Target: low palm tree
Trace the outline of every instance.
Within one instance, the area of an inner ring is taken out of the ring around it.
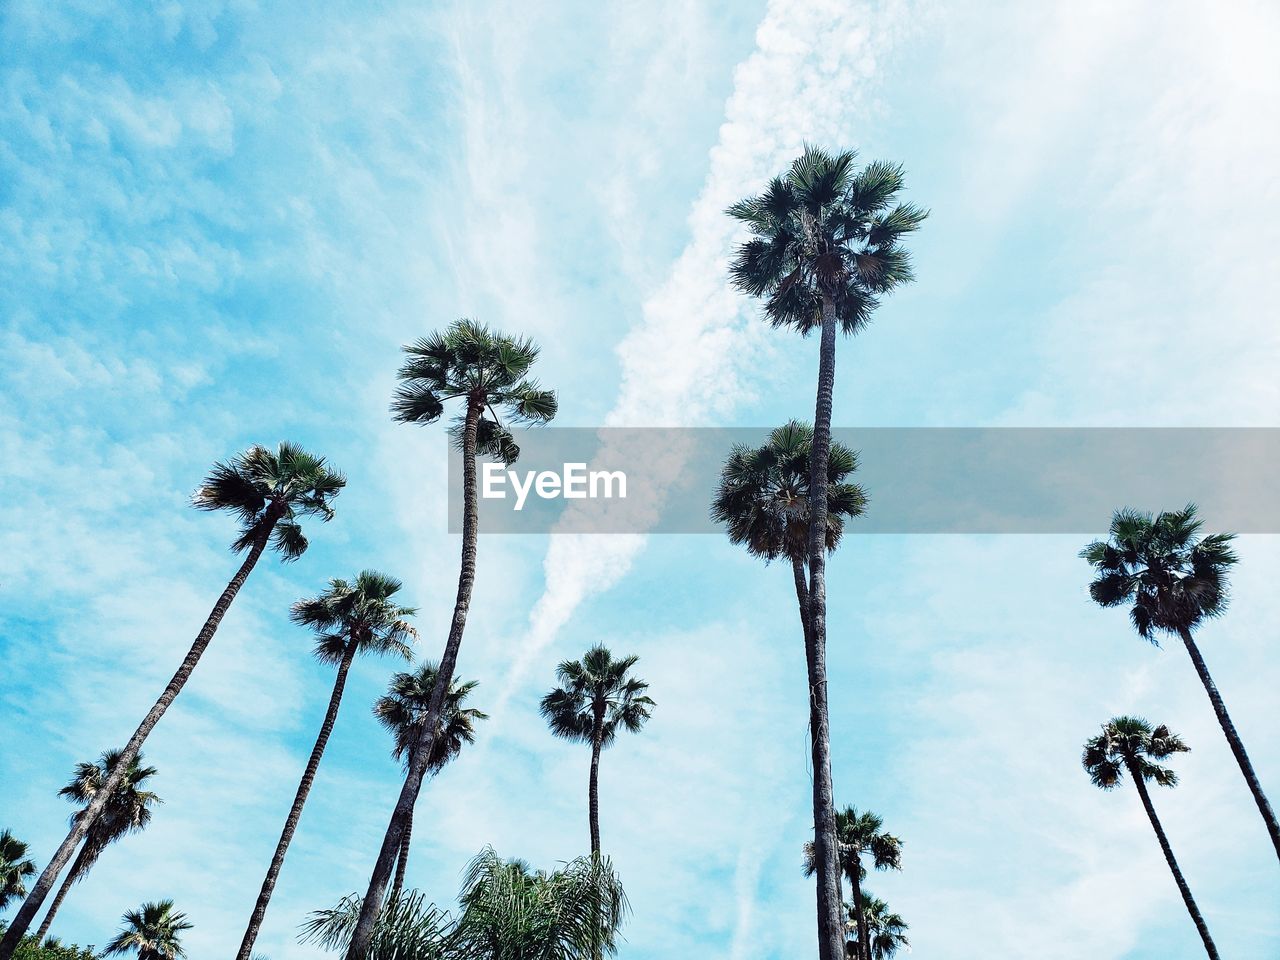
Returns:
[[[831,764],[825,657],[826,635],[825,538],[837,328],[851,336],[865,327],[882,296],[912,279],[909,255],[900,241],[920,226],[928,213],[915,205],[894,203],[906,180],[899,165],[877,162],[858,170],[854,151],[830,153],[809,145],[784,175],[773,177],[762,194],[739,201],[726,212],[747,227],[751,237],[739,246],[729,272],[737,289],[765,301],[765,316],[774,327],[791,327],[804,335],[820,329],[819,359],[811,463],[808,558],[809,632],[816,655],[811,678],[814,753],[813,784],[817,877],[817,911],[820,960],[841,960],[844,943]]]
[[[8,828],[0,832],[0,910],[5,909],[11,901],[26,894],[25,880],[36,873],[35,863],[27,857],[28,845],[15,837]]]
[[[139,960],[174,960],[187,956],[181,944],[181,933],[194,928],[184,913],[175,911],[172,899],[143,903],[140,908],[126,912],[122,917],[123,929],[108,943],[103,952],[104,956],[131,953],[136,953]]]
[[[852,805],[836,814],[839,855],[842,873],[849,881],[853,894],[853,909],[848,912],[856,929],[855,960],[872,960],[872,940],[866,920],[867,916],[861,884],[866,872],[863,857],[869,856],[875,870],[901,870],[902,840],[884,830],[882,817],[870,811],[859,811]],[[806,876],[812,876],[816,868],[814,843],[806,842],[804,846],[804,870]]]
[[[0,960],[10,960],[62,870],[69,862],[145,740],[183,688],[215,634],[225,614],[268,545],[286,561],[296,560],[309,546],[299,519],[313,515],[327,521],[334,514],[331,503],[345,485],[345,477],[328,467],[324,459],[308,453],[293,443],[281,443],[275,451],[256,445],[225,463],[217,463],[192,499],[197,509],[228,511],[240,521],[240,532],[231,549],[247,556],[218,599],[175,674],[121,752],[121,761],[98,795],[83,812],[37,880],[0,942]]]
[[[608,955],[616,954],[618,933],[628,908],[624,891],[608,859],[580,857],[551,872],[534,871],[522,860],[504,860],[487,847],[468,865],[459,899],[462,909],[456,918],[413,891],[383,904],[378,912],[366,960],[573,960],[587,956],[597,943]],[[361,898],[352,894],[334,908],[313,913],[303,928],[303,940],[327,949],[347,951],[361,912]]]
[[[375,703],[374,715],[392,733],[394,740],[393,757],[403,762],[407,770],[409,758],[418,739],[438,673],[438,665],[427,660],[414,671],[394,674],[386,694]],[[432,754],[427,763],[427,773],[433,776],[460,753],[464,744],[474,743],[476,722],[489,717],[479,709],[464,707],[465,701],[478,685],[477,681],[459,682],[455,679],[450,685],[441,718],[441,731],[432,740]],[[390,899],[398,899],[402,893],[412,833],[412,810],[403,834]]]
[[[532,340],[504,335],[471,320],[459,320],[446,330],[403,348],[408,356],[398,375],[401,382],[392,403],[393,418],[404,423],[433,424],[444,414],[446,402],[460,400],[463,408],[450,433],[462,454],[463,486],[463,514],[460,570],[453,615],[437,678],[417,744],[409,759],[409,768],[375,863],[348,951],[349,960],[363,960],[402,845],[402,839],[432,753],[430,740],[436,733],[453,676],[467,620],[476,569],[478,521],[477,455],[488,455],[511,465],[519,456],[519,448],[504,420],[534,424],[550,422],[557,410],[556,395],[527,377],[540,352]]]
[[[403,586],[399,580],[375,571],[365,570],[352,581],[332,578],[327,589],[317,597],[296,601],[290,615],[294,623],[314,629],[317,634],[315,656],[324,663],[336,666],[337,670],[327,710],[253,910],[236,959],[249,960],[287,852],[337,718],[350,668],[357,654],[390,654],[409,659],[412,653],[409,644],[418,635],[407,619],[416,613],[416,609],[399,605],[394,599]]]
[[[1130,605],[1130,619],[1140,636],[1158,646],[1159,633],[1176,635],[1182,640],[1267,828],[1278,859],[1280,855],[1280,826],[1221,696],[1194,639],[1193,631],[1205,620],[1223,614],[1228,598],[1227,572],[1237,561],[1230,533],[1199,537],[1202,522],[1193,503],[1181,510],[1164,512],[1154,516],[1123,508],[1113,515],[1108,541],[1093,541],[1080,552],[1098,574],[1090,585],[1091,598],[1103,607]]]
[[[54,917],[61,906],[72,885],[83,878],[108,846],[128,834],[142,832],[152,819],[152,807],[162,801],[156,793],[141,788],[158,772],[154,767],[143,766],[143,756],[139,754],[127,763],[124,777],[119,780],[96,822],[87,832],[83,843],[36,935],[37,942],[44,942]],[[110,779],[123,754],[121,750],[111,750],[103,753],[98,761],[78,763],[73,779],[59,791],[59,795],[82,806],[71,818],[80,817]]]
[[[1164,724],[1155,727],[1140,717],[1120,716],[1109,721],[1098,735],[1089,739],[1084,746],[1082,764],[1095,786],[1109,791],[1122,783],[1126,772],[1134,784],[1179,890],[1211,960],[1217,960],[1218,954],[1203,917],[1175,858],[1170,844],[1154,808],[1147,786],[1148,781],[1164,787],[1175,787],[1179,779],[1173,770],[1154,761],[1163,760],[1177,753],[1188,752],[1190,748]]]
[[[594,645],[580,660],[564,661],[557,668],[556,672],[560,685],[542,698],[541,711],[554,735],[568,740],[589,744],[591,748],[589,784],[589,823],[592,855],[598,857],[601,851],[599,821],[598,776],[601,751],[612,744],[620,731],[638,732],[650,717],[655,702],[644,693],[649,687],[645,681],[629,675],[631,669],[638,661],[637,655],[615,659],[604,645]]]
[[[906,931],[910,928],[900,915],[890,912],[886,902],[863,890],[861,913],[859,917],[861,928],[868,931],[868,946],[865,955],[872,960],[891,960],[901,948],[911,946]],[[857,941],[848,941],[847,948],[851,958],[856,957]]]

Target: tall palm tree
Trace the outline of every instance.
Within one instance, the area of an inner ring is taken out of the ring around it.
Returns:
[[[1147,786],[1148,781],[1167,787],[1177,786],[1177,775],[1173,770],[1153,761],[1163,760],[1176,753],[1188,752],[1190,748],[1165,725],[1155,727],[1140,717],[1120,716],[1109,721],[1098,735],[1086,741],[1081,763],[1095,785],[1107,791],[1118,787],[1127,772],[1137,791],[1183,899],[1211,960],[1217,960],[1218,953],[1204,920],[1175,858],[1170,844],[1154,808]]]
[[[836,814],[839,857],[842,873],[849,881],[853,895],[853,908],[849,913],[856,928],[856,960],[872,960],[872,939],[868,929],[867,916],[861,884],[866,872],[862,857],[869,855],[876,870],[901,870],[902,840],[884,830],[882,818],[869,810],[860,812],[852,805]],[[812,876],[816,869],[815,846],[811,841],[804,844],[804,868],[806,876]]]
[[[122,917],[123,929],[108,943],[103,952],[104,956],[136,952],[138,960],[174,960],[187,956],[181,944],[180,933],[194,928],[184,913],[175,911],[172,899],[143,903],[140,908],[126,912]]]
[[[349,960],[361,960],[368,948],[377,913],[385,898],[404,833],[432,752],[430,741],[437,731],[465,629],[476,568],[478,517],[476,457],[482,453],[512,464],[520,451],[503,417],[509,421],[533,424],[550,422],[557,410],[556,395],[527,377],[540,352],[530,339],[506,336],[472,320],[459,320],[443,331],[404,347],[407,357],[398,374],[401,382],[391,405],[394,418],[402,423],[433,424],[443,415],[447,401],[460,400],[462,409],[450,432],[462,455],[463,483],[463,518],[460,572],[452,619],[436,682],[417,743],[409,759],[409,769],[382,843],[348,951]]]
[[[325,461],[286,441],[274,451],[257,445],[223,463],[217,463],[192,499],[198,509],[230,511],[240,522],[240,532],[231,549],[248,554],[221,594],[177,671],[121,752],[121,761],[98,795],[82,813],[38,879],[0,942],[0,960],[10,960],[48,893],[94,822],[145,740],[183,688],[212,639],[231,604],[268,545],[275,549],[284,561],[296,560],[309,546],[298,519],[312,515],[328,521],[333,515],[331,502],[346,484],[343,475],[329,468]]]
[[[868,931],[868,947],[863,955],[873,960],[891,960],[902,947],[910,947],[910,942],[905,932],[910,928],[900,915],[890,912],[887,904],[867,891],[863,891],[862,908],[858,916],[861,928]],[[849,957],[856,957],[857,941],[849,941],[847,945]]]
[[[0,832],[0,910],[5,909],[11,901],[26,894],[25,880],[36,873],[35,863],[27,857],[28,844],[17,839],[8,828]]]
[[[1199,535],[1202,524],[1193,503],[1181,510],[1164,512],[1154,516],[1125,508],[1113,514],[1108,541],[1091,542],[1079,554],[1093,566],[1097,574],[1090,586],[1091,598],[1104,608],[1131,604],[1130,619],[1140,636],[1158,646],[1159,633],[1178,635],[1184,644],[1268,830],[1277,856],[1280,860],[1280,825],[1194,639],[1193,630],[1203,621],[1223,614],[1228,598],[1227,572],[1238,560],[1231,548],[1232,534]]]
[[[831,154],[809,145],[784,175],[773,178],[763,193],[732,205],[727,214],[745,224],[752,236],[738,248],[731,267],[731,280],[742,291],[765,300],[765,314],[774,327],[792,327],[804,335],[818,328],[821,332],[809,495],[809,630],[816,655],[810,679],[814,736],[813,785],[817,872],[817,904],[820,960],[840,960],[844,952],[831,768],[825,660],[826,630],[825,554],[824,543],[837,328],[851,335],[865,327],[880,297],[912,278],[909,255],[898,241],[918,228],[928,214],[920,207],[893,203],[904,184],[904,171],[897,165],[876,161],[857,171],[852,150]]]
[[[412,656],[409,642],[418,636],[407,620],[417,609],[398,605],[394,598],[403,586],[399,580],[375,571],[365,570],[352,581],[332,578],[327,589],[317,597],[296,601],[290,615],[294,623],[312,628],[317,634],[315,656],[322,662],[337,667],[334,685],[322,724],[262,885],[236,959],[249,960],[283,863],[337,717],[350,668],[357,654],[392,654],[408,659]]]
[[[141,788],[158,771],[153,767],[143,766],[143,757],[140,753],[127,763],[123,778],[119,780],[96,822],[87,832],[83,843],[36,935],[37,942],[44,942],[54,917],[72,885],[82,879],[107,847],[127,834],[140,832],[151,822],[152,806],[162,802],[158,794]],[[82,806],[71,818],[80,817],[110,779],[123,754],[121,750],[111,750],[103,753],[98,761],[78,764],[73,778],[58,794]]]
[[[655,702],[645,694],[649,686],[646,682],[628,674],[639,658],[633,655],[614,660],[608,648],[597,644],[588,650],[581,660],[565,661],[558,665],[556,672],[560,685],[544,696],[541,702],[541,713],[556,736],[575,742],[588,743],[592,749],[589,782],[589,823],[592,855],[598,857],[601,851],[599,823],[598,776],[601,750],[612,744],[620,731],[638,732],[650,717]]]
[[[462,912],[455,918],[414,891],[385,903],[378,913],[366,960],[576,960],[586,956],[597,942],[610,956],[617,952],[617,935],[628,908],[624,891],[608,859],[580,857],[551,872],[535,871],[521,860],[504,860],[488,847],[469,864],[459,896]],[[303,927],[303,939],[328,949],[347,950],[361,910],[361,898],[352,894],[333,908],[314,912]]]
[[[394,740],[393,757],[403,762],[407,768],[410,755],[418,738],[438,673],[438,665],[427,660],[414,671],[394,674],[387,693],[374,704],[374,715],[392,733]],[[451,760],[459,754],[464,744],[474,743],[476,722],[489,717],[479,709],[465,707],[464,702],[478,685],[478,681],[460,682],[455,679],[450,684],[441,717],[441,731],[432,741],[432,754],[428,760],[426,770],[434,776]],[[403,888],[412,832],[413,814],[412,808],[402,836],[390,898],[399,899]]]

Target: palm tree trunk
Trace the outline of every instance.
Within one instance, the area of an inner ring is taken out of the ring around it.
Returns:
[[[368,950],[378,913],[385,897],[409,815],[417,798],[438,728],[447,691],[452,680],[465,627],[475,576],[477,550],[478,514],[476,467],[477,430],[482,408],[482,398],[473,395],[468,401],[463,430],[463,485],[464,507],[461,563],[453,617],[447,642],[418,739],[411,752],[409,769],[382,843],[346,956],[347,960],[363,960]]]
[[[320,762],[335,724],[345,687],[347,676],[358,647],[358,640],[353,636],[348,641],[341,660],[325,716],[284,826],[237,955],[237,960],[249,960],[288,849],[299,822],[302,811],[317,773]]]
[[[595,717],[592,736],[592,755],[589,779],[589,819],[592,859],[593,865],[598,866],[601,861],[601,849],[599,817],[598,777],[601,748],[601,733],[603,722],[603,708],[598,706],[595,710]],[[601,960],[602,955],[599,904],[593,906],[592,951],[593,960]]]
[[[86,873],[90,865],[86,845],[82,846],[76,858],[67,874],[36,935],[37,944],[43,943],[53,920],[68,893],[71,886]]]
[[[247,557],[220,596],[181,664],[158,699],[124,747],[114,768],[90,804],[74,822],[72,828],[39,877],[0,942],[0,960],[11,960],[18,945],[59,875],[88,831],[97,820],[107,801],[119,785],[147,737],[181,691],[212,639],[231,604],[261,557],[276,524],[283,512],[283,506],[273,503],[267,508],[263,529],[253,543]]]
[[[860,884],[860,864],[855,864],[850,876],[857,933],[857,949],[859,960],[871,960],[871,948]]]
[[[410,808],[405,824],[400,848],[397,857],[395,874],[390,896],[390,900],[398,900],[403,890],[411,842],[414,812],[417,798],[415,796],[415,805]],[[418,788],[420,793],[421,783]]]
[[[1170,844],[1155,810],[1144,780],[1134,763],[1129,762],[1127,766],[1162,850],[1190,915],[1201,937],[1210,960],[1219,960],[1219,955],[1203,918],[1175,858]]]
[[[835,374],[836,320],[833,302],[824,294],[819,370],[814,428],[810,451],[809,529],[808,564],[810,578],[808,598],[809,614],[809,670],[815,852],[819,946],[819,960],[843,960],[844,946],[840,876],[830,752],[830,739],[825,651],[826,644],[825,539],[832,402]]]
[[[1227,711],[1225,704],[1189,630],[1181,629],[1180,634],[1202,683],[1208,695],[1218,720],[1266,825],[1278,858],[1280,858],[1280,824],[1263,790],[1242,742]]]
[[[805,643],[807,660],[812,657],[810,638],[808,590],[806,573],[803,559],[799,557],[791,557],[794,583],[796,592]]]

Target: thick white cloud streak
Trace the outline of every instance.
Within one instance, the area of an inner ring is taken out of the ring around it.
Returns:
[[[732,290],[727,281],[727,266],[736,226],[723,212],[731,203],[758,190],[797,155],[805,142],[844,143],[858,114],[869,106],[878,60],[887,53],[906,20],[904,3],[851,3],[840,0],[772,0],[756,33],[756,50],[734,70],[734,83],[716,145],[710,151],[708,175],[688,217],[689,240],[663,284],[644,301],[641,320],[618,347],[622,379],[618,400],[605,421],[607,427],[709,425],[754,394],[742,376],[759,360],[761,329],[749,317],[757,308]],[[501,699],[511,695],[538,654],[547,647],[585,599],[616,584],[645,545],[644,535],[553,535],[544,561],[545,589],[531,612],[527,637],[507,677]],[[607,436],[602,460],[609,460]]]

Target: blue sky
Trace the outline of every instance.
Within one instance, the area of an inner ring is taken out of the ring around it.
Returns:
[[[769,425],[811,412],[816,342],[770,331],[723,279],[733,228],[719,212],[815,140],[906,163],[911,197],[934,212],[914,244],[920,281],[887,304],[866,334],[841,344],[835,420],[842,426],[1276,426],[1278,203],[1274,5],[780,0],[525,4],[8,3],[0,14],[0,645],[0,820],[47,857],[69,811],[54,795],[76,763],[124,740],[177,661],[233,567],[230,523],[186,506],[207,465],[252,443],[291,438],[327,455],[351,477],[337,515],[298,564],[256,572],[186,692],[145,748],[165,802],[147,833],[115,846],[68,899],[53,932],[102,945],[125,909],[168,895],[193,917],[193,958],[236,946],[328,695],[331,677],[287,618],[289,602],[368,566],[400,576],[421,612],[422,655],[438,655],[451,602],[457,545],[445,532],[443,434],[391,425],[385,413],[400,344],[466,314],[536,337],[566,425]],[[1158,807],[1224,956],[1266,957],[1280,949],[1279,884],[1263,830],[1185,655],[1139,642],[1120,614],[1090,607],[1078,537],[875,537],[851,540],[830,565],[835,776],[839,801],[875,808],[907,843],[903,872],[869,884],[909,921],[916,952],[935,958],[1194,958],[1200,948],[1134,796],[1094,791],[1078,766],[1079,744],[1113,713],[1139,712],[1178,728],[1194,748]],[[811,893],[798,868],[808,800],[802,660],[787,572],[761,566],[717,537],[554,538],[487,537],[460,673],[481,680],[476,703],[494,713],[477,744],[423,792],[409,882],[449,902],[464,862],[484,844],[548,865],[586,847],[584,750],[552,740],[535,714],[556,662],[600,641],[637,655],[659,707],[648,730],[611,748],[602,766],[603,832],[635,906],[624,955],[769,960],[804,954],[812,944]],[[300,919],[363,884],[397,788],[397,768],[368,709],[395,664],[360,663],[258,944],[274,960],[315,955],[293,941]],[[1280,791],[1273,642],[1280,543],[1247,537],[1229,616],[1204,630],[1202,646],[1265,784]]]

